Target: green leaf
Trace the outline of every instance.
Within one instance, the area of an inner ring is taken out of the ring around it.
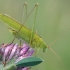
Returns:
[[[42,61],[43,63],[43,60],[39,58],[35,57],[27,57],[29,58],[25,58],[21,60],[16,63],[16,66],[21,67],[25,67],[34,66],[40,64]]]

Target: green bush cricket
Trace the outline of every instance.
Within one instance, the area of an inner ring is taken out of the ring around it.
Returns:
[[[43,48],[43,52],[45,52],[47,48],[51,49],[53,53],[57,56],[60,61],[62,62],[55,52],[50,48],[51,44],[50,46],[46,45],[46,44],[38,34],[34,32],[35,30],[35,21],[34,24],[33,28],[31,31],[30,29],[19,22],[11,17],[7,15],[3,14],[0,13],[0,19],[6,23],[11,29],[10,31],[15,35],[15,38],[14,39],[17,37],[20,38],[26,42],[30,45],[32,46],[30,47],[37,48]],[[23,23],[25,23],[25,22],[35,7],[39,5],[37,3],[32,10]],[[64,34],[64,33],[56,39],[52,44],[59,38]],[[36,18],[35,16],[35,20],[36,22]],[[37,10],[36,13],[37,15]],[[67,32],[66,30],[65,32]],[[68,30],[69,30],[69,29],[68,28]],[[13,40],[13,41],[14,41],[15,40]]]
[[[6,23],[13,31],[12,31],[15,34],[16,32],[19,32],[17,36],[21,38],[21,36],[23,40],[30,44],[29,44],[35,48],[35,47],[42,47],[44,52],[47,46],[46,45],[43,40],[41,39],[39,35],[36,34],[36,33],[34,33],[34,31],[32,31],[30,29],[23,25],[19,22],[9,16],[8,15],[2,14],[0,13],[0,19]],[[31,34],[33,37],[31,38]],[[31,40],[31,43],[30,43],[30,40]],[[35,6],[37,6],[37,4]],[[12,25],[12,24],[14,24]],[[21,28],[20,27],[21,27]],[[19,29],[20,28],[20,29]],[[33,33],[32,32],[33,32]],[[33,35],[34,35],[34,36]]]

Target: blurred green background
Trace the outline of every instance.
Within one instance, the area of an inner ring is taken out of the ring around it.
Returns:
[[[26,1],[28,4],[28,12],[30,12],[30,11],[36,3],[39,3],[39,7],[37,16],[36,27],[37,32],[42,38],[46,43],[48,45],[49,45],[59,36],[65,31],[69,28],[70,28],[70,0],[0,0],[0,13],[2,13],[7,14],[11,16],[20,22],[21,22],[22,18],[23,3]],[[64,64],[63,66],[62,64],[58,59],[52,52],[52,51],[48,49],[49,50],[45,53],[41,52],[43,51],[41,49],[37,56],[42,58],[44,61],[44,62],[36,66],[32,67],[32,69],[30,70],[70,70],[70,30],[65,34],[52,45],[51,47],[57,54],[60,58]],[[10,43],[12,41],[13,37],[9,31],[8,32],[8,27],[3,23],[5,22],[0,21],[0,43]],[[35,10],[34,10],[30,16],[27,21],[29,23],[25,25],[28,26],[26,27],[32,28],[34,20]],[[16,42],[19,40],[14,41]]]

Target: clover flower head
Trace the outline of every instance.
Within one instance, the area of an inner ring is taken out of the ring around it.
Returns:
[[[1,60],[3,62],[4,66],[10,62],[13,58],[15,59],[15,63],[16,63],[22,59],[32,56],[33,52],[34,54],[34,49],[30,48],[31,47],[24,43],[22,46],[19,46],[16,42],[16,44],[11,43],[13,44],[1,44],[0,47],[0,56],[2,57]],[[26,67],[20,68],[18,66],[16,70],[29,70],[30,67]]]

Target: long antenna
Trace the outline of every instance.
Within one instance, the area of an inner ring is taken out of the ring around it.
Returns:
[[[54,51],[49,45],[48,47],[55,55],[63,65],[64,65],[64,64],[57,54],[56,55],[56,51],[55,53]]]
[[[30,11],[29,15],[28,15],[23,23],[24,24],[32,12],[37,5],[38,7],[38,3],[37,2],[31,11]],[[21,26],[14,37],[14,38],[11,43],[13,43],[18,34],[22,28],[23,26],[21,24]]]
[[[55,39],[49,46],[51,46],[61,37],[67,32],[70,30],[70,28],[68,28],[68,29]]]
[[[64,65],[64,64],[57,54],[56,55],[56,51],[55,53],[50,46],[51,46],[61,37],[67,32],[70,30],[70,28],[68,28],[68,29],[55,39],[48,47],[55,55],[60,61],[63,65]]]

